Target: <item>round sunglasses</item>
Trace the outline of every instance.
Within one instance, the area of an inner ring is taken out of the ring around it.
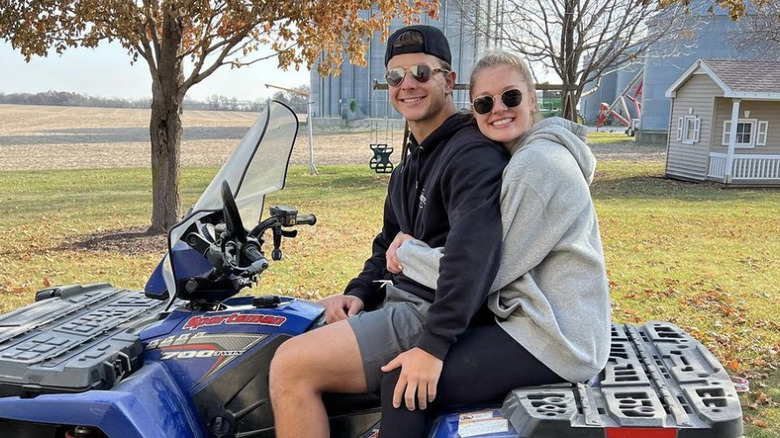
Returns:
[[[407,71],[409,72],[414,80],[420,83],[424,83],[430,80],[433,74],[438,72],[449,73],[450,70],[439,68],[433,68],[425,64],[421,64],[417,65],[413,65],[407,68],[399,67],[388,69],[385,75],[386,80],[388,84],[393,87],[397,87],[402,83]]]
[[[519,89],[509,89],[500,94],[501,100],[505,107],[512,108],[519,106],[521,104],[523,95]],[[494,104],[494,96],[483,96],[477,98],[473,101],[472,106],[475,112],[481,115],[487,114],[492,111]]]

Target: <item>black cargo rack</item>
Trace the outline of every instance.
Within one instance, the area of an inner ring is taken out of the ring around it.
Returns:
[[[167,302],[146,298],[142,293],[119,289],[106,283],[83,286],[79,285],[50,288],[38,293],[34,304],[0,316],[0,397],[11,396],[31,397],[43,393],[78,392],[94,389],[109,389],[142,365],[143,346],[138,336],[138,330],[158,319]]]
[[[546,386],[514,390],[503,403],[502,412],[520,437],[545,438],[631,436],[619,434],[632,431],[675,431],[667,435],[679,438],[737,438],[743,435],[742,412],[737,392],[727,372],[715,357],[700,343],[677,326],[666,322],[650,322],[642,326],[612,324],[612,346],[608,364],[602,373],[589,384]]]

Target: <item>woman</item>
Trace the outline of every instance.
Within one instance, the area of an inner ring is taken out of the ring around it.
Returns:
[[[606,365],[610,344],[610,310],[608,284],[596,215],[589,190],[595,170],[596,161],[585,142],[587,128],[559,118],[540,119],[532,79],[523,59],[507,52],[493,52],[480,59],[472,73],[470,87],[474,117],[482,133],[505,146],[513,155],[503,174],[501,205],[504,236],[501,265],[486,304],[495,316],[495,322],[471,328],[460,336],[447,355],[438,382],[433,382],[435,398],[425,410],[415,409],[415,402],[425,407],[425,401],[415,400],[416,385],[415,376],[405,375],[396,359],[384,367],[385,375],[382,386],[382,438],[423,436],[432,411],[445,406],[501,401],[512,388],[568,381],[573,382],[585,381],[597,374]],[[399,234],[387,254],[388,270],[404,274],[432,288],[436,285],[441,248],[431,248],[407,235]]]

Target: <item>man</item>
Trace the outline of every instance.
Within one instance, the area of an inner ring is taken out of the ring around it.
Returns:
[[[345,293],[322,300],[328,324],[283,343],[271,363],[270,388],[278,437],[328,437],[328,422],[321,396],[324,392],[361,393],[379,391],[383,374],[380,368],[392,360],[402,368],[400,383],[407,394],[416,396],[420,409],[435,398],[437,380],[450,345],[476,319],[498,268],[502,231],[498,201],[502,170],[508,158],[506,150],[482,137],[468,114],[456,112],[452,94],[456,76],[451,70],[451,55],[446,37],[435,27],[417,25],[399,29],[388,38],[385,60],[391,104],[407,121],[412,135],[410,153],[392,175],[385,204],[383,227],[373,242],[372,253],[360,274],[348,284]],[[400,274],[392,275],[386,271],[385,253],[397,233],[403,231],[434,247],[445,246],[436,290],[430,289]]]

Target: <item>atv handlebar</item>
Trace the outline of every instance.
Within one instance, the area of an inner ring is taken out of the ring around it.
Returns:
[[[261,273],[268,268],[268,262],[258,247],[254,244],[247,244],[242,248],[242,252],[244,256],[251,264],[247,271],[253,274]]]
[[[193,232],[186,240],[190,245],[205,254],[214,268],[218,278],[224,278],[230,274],[245,278],[250,281],[255,281],[257,275],[262,273],[269,265],[262,248],[264,242],[263,235],[268,229],[272,231],[273,240],[272,259],[278,260],[282,259],[281,243],[283,237],[292,238],[297,236],[297,230],[283,229],[303,225],[314,225],[317,221],[316,216],[312,214],[299,214],[296,208],[284,205],[270,207],[271,216],[259,223],[251,230],[247,232],[243,227],[237,213],[237,208],[225,209],[225,226],[216,225],[216,229],[225,230],[220,233],[220,238],[210,244],[202,237]],[[232,226],[228,227],[226,222],[231,222]],[[209,249],[203,252],[204,247]]]
[[[315,225],[317,220],[315,215],[311,214],[304,214],[302,215],[297,215],[296,220],[296,224],[299,225]]]

